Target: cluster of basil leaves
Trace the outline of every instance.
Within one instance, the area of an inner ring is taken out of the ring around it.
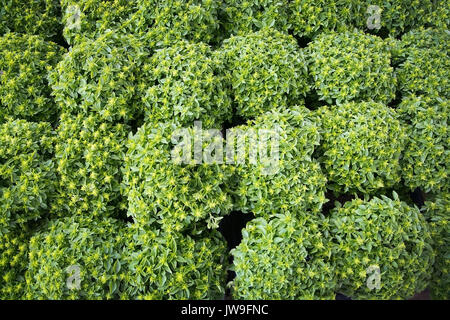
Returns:
[[[448,238],[444,232],[448,213],[445,197],[446,188],[448,53],[445,43],[449,33],[430,29],[413,30],[400,40],[378,38],[346,27],[354,25],[366,29],[368,4],[358,5],[353,1],[332,2],[300,0],[287,3],[280,1],[80,1],[62,0],[64,35],[73,46],[56,67],[65,50],[50,42],[60,27],[59,1],[37,1],[27,7],[21,0],[7,2],[1,9],[0,35],[6,32],[38,34],[42,37],[9,33],[0,39],[1,71],[0,117],[3,143],[0,181],[2,220],[0,258],[1,296],[6,298],[103,299],[133,298],[144,299],[217,298],[223,296],[227,265],[224,239],[215,231],[221,218],[233,208],[259,215],[243,231],[243,242],[232,252],[237,275],[232,287],[237,298],[331,299],[337,289],[355,298],[404,298],[425,287],[433,258],[436,254],[431,294],[436,297],[446,296]],[[271,177],[261,176],[262,167],[211,164],[175,166],[168,157],[171,147],[169,132],[200,118],[209,127],[221,127],[230,117],[233,106],[236,114],[253,120],[238,129],[256,129],[277,124],[285,129],[281,142],[281,171]],[[385,188],[395,187],[401,174],[409,188],[422,187],[445,198],[427,203],[429,228],[414,208],[398,200],[384,197],[349,202],[326,217],[321,215],[327,175],[335,191],[354,191],[378,194]],[[394,36],[417,25],[447,27],[449,9],[424,1],[375,1],[383,10],[382,28]],[[374,261],[380,265],[384,282],[379,290],[369,292],[363,282],[367,274],[363,266]],[[338,106],[322,107],[315,118],[301,105],[310,88],[316,90],[321,100]],[[397,111],[383,106],[394,98],[397,76],[391,65],[399,63],[398,83],[404,98]],[[65,267],[80,266],[80,290],[69,290]],[[307,50],[301,50],[287,30],[300,37],[316,37]],[[32,234],[28,224],[48,212],[53,217]],[[399,242],[398,248],[389,251],[374,230]],[[145,124],[125,143],[132,124],[143,115]],[[24,121],[54,121],[57,105],[61,112],[55,136],[50,124]],[[216,43],[233,34],[216,53],[203,43]],[[126,209],[134,222],[128,225],[117,219]],[[324,176],[312,153],[323,153]],[[400,162],[401,143],[408,145]],[[334,64],[331,77],[325,65]],[[392,255],[400,256],[398,263],[392,263]],[[154,121],[171,121],[156,126]],[[218,22],[224,17],[223,31]],[[319,34],[324,30],[341,32]]]

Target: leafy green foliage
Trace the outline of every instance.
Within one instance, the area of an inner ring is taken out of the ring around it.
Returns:
[[[135,226],[133,228],[133,239],[127,245],[127,261],[129,268],[126,296],[141,300],[180,299],[223,299],[226,278],[227,262],[226,244],[219,232],[213,231],[195,238],[177,233],[167,233],[146,227],[141,229]]]
[[[380,103],[372,102],[364,102],[360,103],[350,102],[339,106],[325,107],[318,109],[317,114],[322,122],[322,142],[319,148],[321,152],[321,158],[326,174],[330,181],[329,188],[342,193],[349,192],[375,193],[381,189],[393,187],[400,182],[401,174],[400,159],[406,140],[406,131],[399,120],[396,111]]]
[[[291,28],[296,35],[304,37],[313,37],[324,31],[336,30],[341,31],[346,29],[353,16],[352,9],[351,0],[339,0],[335,1],[325,0],[294,0],[289,2],[289,20]]]
[[[75,44],[81,42],[86,38],[93,39],[98,35],[103,33],[107,30],[117,28],[124,24],[137,9],[138,5],[138,0],[122,0],[108,1],[102,0],[98,1],[86,0],[60,0],[63,12],[62,22],[64,26],[63,34],[69,44]]]
[[[141,40],[130,35],[122,35],[111,31],[102,35],[95,40],[87,40],[75,46],[71,50],[57,66],[49,76],[49,80],[52,87],[56,103],[63,113],[80,114],[87,116],[94,114],[103,121],[110,121],[129,120],[134,118],[141,108],[137,97],[138,89],[146,85],[141,83],[140,73],[150,55],[150,50]]]
[[[438,28],[446,30],[450,24],[450,6],[449,2],[443,1],[433,1],[433,8],[432,12],[427,15],[427,25]]]
[[[61,117],[60,125],[57,131],[57,139],[55,160],[58,179],[57,196],[52,211],[57,215],[90,215],[94,217],[109,216],[116,216],[119,210],[126,208],[120,192],[120,184],[122,180],[122,176],[120,168],[125,157],[128,128],[121,124],[112,124],[98,120],[93,115],[85,118],[81,115],[73,117],[64,113]]]
[[[27,290],[26,299],[74,300],[79,299],[90,300],[119,298],[124,290],[124,286],[126,282],[126,270],[121,266],[123,258],[122,253],[126,244],[130,239],[131,234],[124,231],[125,226],[117,220],[109,219],[94,219],[83,217],[68,217],[51,221],[45,229],[38,232],[30,239],[29,265],[26,277]]]
[[[269,27],[274,28],[282,32],[287,32],[289,28],[288,14],[289,0],[255,0],[251,1],[247,0],[223,0],[222,10],[224,15],[224,24],[226,35],[243,35]]]
[[[448,169],[450,166],[450,153],[449,149],[450,141],[450,133],[448,129],[449,100],[436,97],[435,98],[423,96],[411,96],[404,98],[398,109],[398,113],[403,124],[406,128],[408,137],[407,142],[401,163],[403,176],[405,183],[411,190],[420,187],[427,192],[431,191],[436,192],[442,189],[448,188],[449,179],[448,174]]]
[[[140,34],[148,34],[158,46],[166,46],[178,40],[183,39],[196,42],[214,43],[219,35],[219,12],[221,0],[140,0],[139,12],[137,18],[132,23],[139,28],[145,22],[152,28],[140,30]]]
[[[60,10],[60,0],[0,0],[0,35],[9,32],[14,32],[28,34],[39,35],[47,39],[55,38],[61,28],[60,21],[61,17]]]
[[[0,126],[0,234],[6,233],[14,226],[22,227],[29,221],[36,220],[42,216],[49,204],[49,199],[54,189],[55,173],[52,158],[54,143],[54,136],[50,124],[44,122],[34,123],[23,120],[10,120]]]
[[[334,277],[334,267],[331,261],[331,253],[328,220],[323,217],[306,213],[302,216],[294,217],[290,215],[275,215],[269,220],[258,218],[251,221],[242,232],[243,239],[239,246],[230,251],[234,258],[234,269],[236,273],[236,277],[233,282],[233,295],[239,299],[334,299],[335,295],[334,290],[336,283]]]
[[[404,96],[412,94],[421,95],[439,95],[446,98],[449,98],[450,85],[449,81],[450,75],[450,65],[448,45],[447,45],[449,36],[448,31],[420,31],[407,34],[402,38],[405,48],[402,53],[406,59],[401,63],[397,72],[398,76],[399,89]]]
[[[320,100],[326,101],[330,104],[334,102],[338,104],[349,101],[359,101],[372,100],[387,103],[395,98],[396,84],[396,78],[393,69],[390,65],[391,61],[391,54],[389,48],[383,40],[379,37],[365,34],[355,29],[354,31],[324,33],[315,38],[308,46],[307,50],[312,87],[316,90]]]
[[[258,216],[268,217],[274,214],[281,213],[286,214],[290,213],[295,214],[310,210],[314,213],[320,212],[322,205],[326,202],[325,195],[326,178],[322,172],[319,163],[311,157],[320,140],[320,125],[316,123],[310,111],[304,107],[293,107],[292,109],[282,112],[278,111],[268,112],[249,122],[247,126],[234,127],[230,133],[238,135],[240,131],[246,134],[245,157],[236,147],[235,163],[238,163],[236,175],[238,185],[232,192],[236,199],[236,209],[246,212],[251,212]],[[278,139],[277,145],[270,141],[264,142],[264,134],[258,130],[265,130],[274,135],[271,139]],[[253,151],[259,155],[257,163],[250,163],[250,155]],[[266,153],[266,159],[260,157],[261,151]],[[278,155],[272,152],[272,148],[278,148]],[[244,162],[240,163],[236,157],[242,158]],[[227,137],[227,148],[231,138]],[[256,134],[253,138],[251,129]],[[235,142],[239,143],[239,136]]]
[[[263,29],[263,30],[241,36],[235,36],[225,40],[219,53],[224,62],[226,73],[225,80],[230,90],[230,94],[236,104],[236,114],[246,118],[254,117],[276,108],[282,108],[299,103],[308,91],[306,62],[303,54],[293,37],[279,32],[273,29]]]
[[[0,109],[3,109],[0,114],[28,120],[49,121],[56,115],[56,107],[50,95],[51,91],[47,81],[47,74],[61,59],[64,52],[63,48],[51,42],[46,42],[38,36],[9,33],[0,38]]]
[[[333,256],[339,285],[339,291],[354,299],[406,299],[425,289],[428,283],[431,268],[434,260],[431,237],[428,227],[424,218],[416,207],[411,207],[398,199],[395,192],[393,200],[384,196],[376,197],[369,201],[357,199],[333,209],[330,218]],[[369,286],[371,274],[369,267],[376,266],[380,271],[380,288]]]
[[[208,136],[206,131],[200,132],[195,128],[189,130],[190,140],[187,144],[191,146],[191,154],[189,163],[180,163],[178,158],[172,159],[172,151],[176,145],[171,136],[181,127],[169,122],[156,124],[148,123],[139,128],[136,134],[129,139],[124,171],[124,186],[129,202],[128,213],[140,227],[148,226],[155,222],[156,226],[168,232],[177,231],[193,227],[196,222],[207,220],[209,226],[217,228],[217,221],[231,210],[232,205],[230,197],[225,191],[225,187],[232,174],[232,168],[223,163],[209,163],[203,162],[197,165],[193,156],[194,147],[194,135],[203,140],[202,146],[206,148],[214,138]]]
[[[401,41],[402,45],[407,49],[412,47],[419,49],[430,49],[434,48],[440,51],[443,51],[449,53],[450,47],[450,32],[447,30],[431,28],[418,28],[411,31],[402,36]]]
[[[197,44],[181,41],[174,46],[158,50],[152,57],[148,65],[144,68],[143,76],[147,85],[141,95],[146,114],[146,121],[153,122],[175,121],[181,125],[189,125],[195,120],[201,120],[206,128],[220,126],[223,122],[231,117],[231,101],[222,83],[224,69],[223,63],[212,52],[208,46],[202,43]]]
[[[449,267],[448,123],[449,61],[449,2],[429,0],[103,0],[0,0],[0,299],[224,299],[227,271],[235,271],[237,277],[228,284],[235,299],[333,299],[338,291],[355,299],[406,299],[429,286],[433,299],[448,299],[450,286]],[[229,256],[225,240],[218,232],[219,228],[233,243],[237,234],[227,235],[230,225],[244,237]],[[255,217],[243,230],[237,230],[234,218],[238,211],[245,222]],[[416,206],[415,190],[426,198],[422,216]],[[375,7],[380,6],[380,28],[372,28],[377,24]],[[381,270],[379,288],[373,281],[377,269]],[[327,197],[338,200],[333,208]],[[393,200],[381,195],[393,192]],[[233,210],[230,221],[222,219]]]
[[[392,35],[396,36],[408,30],[425,25],[429,20],[429,15],[431,15],[433,11],[433,1],[429,0],[353,0],[354,4],[355,20],[354,22],[357,27],[363,30],[370,30],[367,26],[367,22],[375,13],[368,10],[369,6],[377,6],[381,9],[380,18],[381,29],[373,29],[374,32],[386,30]]]
[[[107,30],[114,29],[124,34],[142,35],[146,34],[154,39],[156,43],[167,45],[177,40],[184,39],[200,42],[200,41],[209,42],[214,39],[219,26],[217,15],[218,11],[219,1],[215,0],[123,0],[108,1],[104,0],[99,1],[85,0],[61,0],[65,13],[63,19],[64,27],[64,35],[69,43],[79,43],[85,38],[94,39]]]
[[[0,300],[16,300],[24,298],[25,288],[25,275],[28,265],[28,251],[29,231],[25,231],[20,229],[17,229],[5,234],[0,234]]]
[[[450,298],[450,294],[449,290],[450,284],[450,232],[449,228],[450,220],[450,194],[446,191],[435,196],[429,201],[425,201],[425,214],[429,223],[429,227],[433,241],[433,248],[436,256],[431,279],[429,287],[432,299],[449,300]]]

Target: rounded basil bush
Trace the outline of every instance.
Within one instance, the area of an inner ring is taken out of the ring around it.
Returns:
[[[185,41],[179,41],[173,46],[157,50],[149,62],[149,67],[143,70],[143,76],[147,85],[145,89],[141,94],[147,122],[155,122],[174,121],[183,126],[191,125],[194,120],[202,121],[204,127],[221,127],[224,121],[229,120],[232,112],[231,101],[223,84],[223,78],[224,66],[222,62],[212,51],[209,46],[203,43],[192,43]]]
[[[312,88],[316,90],[319,99],[330,104],[334,103],[339,104],[350,101],[358,101],[373,100],[379,102],[387,103],[395,98],[397,80],[391,62],[391,51],[387,43],[377,36],[369,35],[355,29],[353,31],[322,33],[309,43],[306,50],[308,57],[308,67]]]
[[[427,287],[434,258],[431,235],[424,217],[417,207],[411,207],[400,200],[394,191],[392,200],[385,196],[375,197],[370,200],[357,199],[347,202],[343,205],[339,205],[330,212],[330,231],[332,239],[333,261],[336,267],[336,273],[338,284],[338,291],[353,299],[407,299],[422,291]]]
[[[220,233],[215,231],[194,235],[184,235],[180,233],[167,233],[159,229],[146,227],[141,228],[134,225],[130,228],[134,238],[127,243],[125,260],[128,266],[126,278],[127,287],[122,298],[144,300],[181,300],[188,299],[193,300],[224,299],[227,274],[227,258],[226,243]]]
[[[253,118],[265,112],[278,108],[283,108],[300,103],[309,90],[307,78],[306,60],[295,39],[291,36],[269,28],[241,36],[234,36],[224,41],[218,53],[225,64],[226,71],[224,80],[230,90],[230,94],[236,105],[236,114],[244,118]]]
[[[8,33],[0,38],[0,122],[2,117],[10,116],[16,118],[34,121],[54,121],[57,113],[56,105],[51,96],[51,90],[47,78],[48,72],[52,70],[61,59],[65,50],[54,43],[45,41],[40,36],[27,35],[23,35],[15,33]]]
[[[417,95],[439,96],[449,98],[450,84],[449,80],[450,74],[450,64],[449,59],[450,53],[448,45],[449,39],[449,35],[448,30],[422,29],[418,29],[410,32],[402,37],[402,61],[397,70],[399,90],[404,97],[412,94]]]
[[[146,88],[140,76],[142,71],[150,67],[147,63],[151,53],[150,49],[144,41],[131,35],[122,35],[113,31],[109,31],[94,40],[86,40],[77,45],[73,46],[71,50],[49,75],[49,81],[52,88],[52,94],[60,110],[64,113],[69,113],[74,115],[81,114],[86,116],[94,115],[101,120],[110,122],[129,121],[136,118],[142,109],[138,94],[140,88]]]
[[[30,221],[38,220],[48,210],[55,188],[55,166],[53,161],[54,145],[54,134],[50,124],[44,122],[36,123],[23,120],[9,120],[5,123],[0,125],[0,234],[8,233],[11,228],[18,227],[23,227]]]
[[[321,120],[322,141],[319,148],[320,162],[324,165],[324,170],[330,182],[328,187],[338,193],[354,192],[367,193],[375,193],[382,189],[391,188],[398,184],[401,179],[401,172],[400,159],[406,143],[406,131],[395,110],[377,102],[349,102],[339,106],[323,107],[317,110],[318,116]]]
[[[449,290],[450,284],[450,231],[449,227],[450,223],[450,194],[447,190],[436,195],[432,196],[429,200],[425,202],[425,215],[427,219],[432,239],[433,239],[433,247],[436,258],[433,266],[433,270],[429,287],[432,299],[443,300],[450,300],[450,294]]]
[[[81,114],[75,117],[63,113],[57,132],[57,139],[55,149],[55,165],[58,178],[58,184],[56,192],[56,196],[51,208],[52,214],[59,216],[72,215],[86,215],[95,217],[110,216],[118,217],[120,210],[126,210],[126,203],[120,192],[120,185],[122,181],[122,174],[120,169],[122,165],[126,150],[126,142],[129,130],[128,126],[121,124],[113,124],[102,121],[93,116],[85,117]]]
[[[189,128],[183,128],[176,124],[168,122],[166,123],[147,123],[140,127],[135,135],[131,136],[127,145],[128,149],[123,170],[124,178],[123,188],[128,199],[128,215],[132,217],[135,223],[142,227],[156,223],[155,227],[171,232],[180,232],[184,230],[194,228],[196,224],[202,225],[207,223],[210,228],[218,228],[218,222],[225,215],[230,212],[232,205],[231,199],[227,192],[227,185],[233,173],[233,167],[223,162],[223,140],[218,129],[214,131],[200,130],[200,125]],[[218,146],[215,151],[209,149]]]
[[[125,245],[131,240],[130,235],[126,230],[124,224],[119,221],[110,218],[96,219],[89,217],[74,217],[51,220],[47,225],[33,235],[30,240],[29,257],[29,264],[26,276],[27,291],[25,299],[40,300],[100,300],[119,299],[124,292],[127,278],[126,264],[122,263]]]
[[[302,106],[295,106],[288,110],[268,112],[248,122],[247,126],[241,126],[230,129],[227,133],[227,161],[233,158],[232,164],[236,166],[236,186],[231,192],[235,199],[235,209],[244,212],[251,212],[258,217],[266,217],[279,213],[301,214],[306,210],[310,210],[314,213],[321,212],[322,205],[326,202],[325,193],[327,180],[321,169],[319,164],[312,156],[320,141],[320,125],[315,120],[313,113]]]
[[[237,274],[232,283],[232,296],[237,299],[264,300],[292,300],[335,299],[335,290],[334,266],[331,261],[331,253],[328,220],[320,214],[305,213],[301,216],[297,216],[278,214],[267,219],[259,218],[250,221],[242,232],[243,239],[239,245],[230,252],[233,257],[233,269]]]
[[[448,169],[450,166],[450,153],[449,149],[450,139],[450,133],[448,129],[449,115],[449,100],[444,98],[412,95],[403,99],[397,110],[403,125],[406,129],[408,138],[406,144],[401,163],[402,169],[402,175],[406,186],[412,189],[420,187],[426,192],[436,192],[448,188],[449,178]]]

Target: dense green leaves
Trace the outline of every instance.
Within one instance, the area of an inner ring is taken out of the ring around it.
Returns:
[[[148,300],[175,299],[224,299],[227,264],[226,245],[222,236],[216,230],[194,238],[177,233],[167,233],[154,229],[133,227],[133,238],[127,245],[126,260],[128,267],[126,297]]]
[[[29,256],[30,260],[26,278],[27,290],[26,299],[35,299],[66,300],[82,299],[89,300],[119,298],[124,290],[123,286],[126,281],[126,272],[120,266],[123,258],[122,253],[131,233],[125,232],[123,223],[117,220],[109,219],[93,219],[85,217],[70,217],[51,221],[44,229],[36,233],[30,240]]]
[[[352,0],[339,0],[335,1],[325,0],[294,0],[289,2],[289,20],[291,28],[296,35],[304,37],[312,37],[324,31],[339,30],[341,31],[346,29],[353,15],[353,11]]]
[[[62,27],[60,23],[61,17],[59,0],[0,0],[0,35],[1,35],[7,32],[14,32],[28,34],[39,35],[47,39],[54,38],[59,32]]]
[[[146,35],[153,39],[156,44],[167,45],[177,40],[184,39],[200,42],[209,42],[214,40],[219,27],[218,14],[219,0],[120,0],[108,1],[102,0],[98,1],[88,0],[62,0],[64,15],[63,19],[64,27],[64,35],[69,43],[78,43],[86,38],[93,39],[108,30],[114,29],[123,34]]]
[[[232,284],[233,296],[239,299],[334,299],[334,289],[336,285],[334,277],[334,268],[331,262],[331,250],[329,244],[330,240],[328,222],[323,216],[306,213],[301,216],[293,217],[289,215],[276,215],[270,219],[258,218],[251,221],[242,232],[243,238],[239,246],[230,251],[234,258],[234,269],[237,275]]]
[[[130,35],[122,35],[111,31],[104,34],[95,40],[86,40],[75,46],[71,50],[57,66],[49,76],[50,84],[53,90],[53,95],[58,106],[64,113],[91,115],[92,114],[104,121],[132,120],[141,108],[138,97],[139,88],[146,87],[141,81],[140,71],[150,66],[145,67],[145,63],[149,57],[151,50],[140,40]]]
[[[222,10],[224,15],[224,24],[227,35],[244,35],[267,27],[271,27],[283,32],[287,32],[289,28],[288,15],[288,0],[255,0],[251,1],[245,0],[223,0]]]
[[[450,31],[442,29],[426,28],[418,28],[420,29],[415,29],[403,35],[401,39],[401,42],[404,47],[406,51],[411,47],[419,49],[438,49],[439,51],[443,51],[449,54],[450,50]]]
[[[51,42],[46,42],[38,36],[22,35],[13,33],[9,33],[0,38],[0,123],[2,115],[22,119],[38,121],[52,121],[56,114],[56,106],[50,95],[52,91],[48,85],[47,76],[48,72],[60,61],[65,50],[61,47]]]
[[[89,0],[60,0],[62,5],[63,15],[62,22],[64,26],[64,36],[69,43],[73,44],[81,42],[85,38],[94,39],[96,35],[101,34],[107,30],[120,27],[137,9],[138,5],[138,1],[134,0],[95,1]]]
[[[433,248],[436,256],[429,288],[430,288],[431,297],[434,299],[449,300],[450,296],[449,285],[450,287],[450,231],[449,227],[450,223],[450,194],[447,192],[442,192],[425,203],[425,214],[429,223],[429,227],[433,241]]]
[[[179,162],[178,156],[171,157],[177,141],[174,135],[180,127],[175,124],[169,122],[154,124],[148,123],[141,127],[136,134],[129,139],[124,171],[124,186],[129,201],[128,213],[139,226],[148,226],[156,222],[155,228],[161,228],[170,232],[194,227],[196,222],[208,222],[208,226],[217,228],[217,222],[230,211],[232,206],[230,197],[225,191],[225,187],[232,174],[233,168],[222,162],[209,163],[205,161],[202,152],[198,164],[194,155],[194,139],[203,139],[201,152],[212,142],[213,137],[209,136],[207,131],[201,132],[195,127],[186,131],[189,137],[184,143],[190,147],[189,161]],[[219,136],[219,141],[223,142]]]
[[[69,217],[51,221],[44,229],[36,233],[30,240],[30,261],[26,276],[27,292],[26,299],[86,299],[90,300],[101,299],[214,299],[223,298],[227,268],[225,244],[220,234],[214,232],[193,238],[188,236],[175,235],[133,225],[126,226],[118,220],[101,218]]]
[[[58,179],[57,196],[51,211],[58,215],[86,215],[95,217],[110,216],[116,216],[120,210],[124,210],[126,206],[123,201],[120,191],[120,184],[122,180],[122,174],[120,170],[126,151],[126,141],[128,133],[128,127],[121,124],[114,125],[107,122],[103,122],[92,116],[85,118],[81,115],[74,117],[63,113],[57,132],[57,139],[55,160]]]
[[[152,57],[148,65],[144,66],[142,75],[147,85],[141,95],[144,108],[146,121],[151,122],[157,122],[174,121],[183,126],[191,124],[195,120],[203,121],[203,126],[208,128],[221,126],[223,122],[231,117],[231,101],[222,83],[224,77],[218,74],[224,74],[224,65],[206,44],[201,43],[197,44],[181,41],[170,47],[158,50]]]
[[[315,121],[310,111],[304,107],[295,107],[283,112],[275,111],[266,113],[249,122],[247,126],[234,127],[227,138],[227,147],[233,133],[237,138],[235,143],[239,143],[240,139],[245,138],[244,152],[240,151],[241,145],[237,146],[235,156],[237,165],[237,186],[232,192],[236,199],[235,208],[247,212],[251,212],[258,216],[266,217],[279,213],[303,214],[306,210],[310,210],[314,213],[320,212],[322,205],[326,202],[325,195],[326,178],[322,172],[318,162],[311,157],[320,140],[319,125]],[[251,161],[251,154],[258,154],[257,162]],[[262,130],[266,130],[269,136],[265,137]],[[265,154],[261,158],[261,153]]]
[[[402,53],[406,59],[401,63],[397,72],[398,76],[399,88],[402,94],[406,96],[411,94],[422,95],[438,95],[449,98],[450,86],[449,80],[450,76],[450,65],[448,45],[448,38],[449,40],[448,30],[444,31],[434,31],[416,32],[405,35],[402,39],[405,47]]]
[[[17,229],[5,234],[0,234],[0,300],[16,300],[24,298],[25,288],[25,273],[28,267],[28,246],[30,230]]]
[[[339,106],[323,107],[316,111],[322,122],[322,142],[319,148],[321,152],[321,161],[324,165],[325,172],[331,183],[328,187],[339,193],[352,192],[373,193],[385,188],[393,187],[400,182],[401,174],[400,159],[406,140],[406,130],[399,120],[396,111],[380,103],[372,102],[365,102],[359,103],[351,102]]]
[[[369,201],[358,199],[348,202],[343,207],[339,206],[332,211],[330,218],[330,231],[332,235],[333,260],[336,266],[336,275],[340,286],[339,291],[354,299],[407,299],[426,288],[430,275],[430,271],[434,258],[431,236],[424,218],[416,207],[411,207],[400,201],[394,192],[394,201],[384,196],[376,197]],[[376,282],[371,279],[374,271],[369,267],[377,268],[380,272],[380,280],[378,289]]]
[[[448,122],[449,62],[449,3],[428,0],[85,0],[0,0],[0,299],[224,299],[228,271],[235,271],[236,277],[228,284],[235,299],[333,299],[338,292],[356,299],[407,299],[428,286],[433,299],[449,299],[449,280]],[[237,229],[235,218],[247,221],[253,218],[242,231]],[[219,229],[230,240],[231,258]],[[422,216],[415,206],[425,199]],[[241,231],[241,244],[233,244]],[[393,200],[381,195],[393,192]],[[336,199],[334,207],[326,198]]]
[[[224,41],[219,53],[224,62],[226,71],[225,82],[229,86],[230,94],[236,104],[236,114],[246,118],[251,118],[276,108],[285,108],[291,105],[299,104],[308,91],[306,62],[303,54],[293,37],[274,30],[266,28],[260,31],[230,38]]]
[[[413,28],[426,25],[430,20],[430,16],[433,12],[433,2],[436,2],[440,6],[446,6],[439,1],[425,0],[353,0],[354,4],[355,19],[354,20],[355,26],[363,30],[371,30],[374,32],[388,31],[391,35],[395,36],[401,33],[409,30]],[[369,10],[369,6],[378,6],[380,19],[379,18],[380,28],[375,28],[373,29],[368,27],[368,21],[374,23],[374,17],[378,11],[376,10]]]
[[[449,115],[449,100],[438,97],[434,98],[422,96],[411,96],[404,99],[398,109],[398,113],[403,124],[407,131],[407,142],[401,163],[403,177],[405,181],[405,185],[412,189],[420,187],[427,192],[436,192],[442,189],[448,189],[449,179],[448,172],[450,165],[450,132],[448,131]]]
[[[444,29],[448,29],[448,28],[450,24],[450,3],[446,1],[438,0],[440,1],[434,1],[433,4],[433,10],[427,17],[427,25],[438,28]]]
[[[313,37],[321,32],[333,30],[340,31],[350,28],[356,27],[364,31],[397,36],[414,28],[425,26],[433,26],[441,28],[447,28],[449,21],[449,5],[443,1],[421,0],[318,0],[258,0],[254,1],[242,0],[224,0],[222,7],[224,24],[227,35],[245,34],[266,27],[272,27],[285,33],[292,32],[302,37]]]
[[[29,221],[36,220],[41,217],[48,207],[55,185],[55,178],[54,163],[52,159],[54,144],[54,136],[50,124],[44,122],[38,123],[27,122],[23,120],[10,120],[0,126],[0,234],[8,232],[11,227],[16,226],[22,227]]]
[[[312,85],[317,92],[319,99],[331,103],[335,102],[339,104],[349,101],[357,101],[372,100],[387,103],[395,97],[396,79],[393,69],[390,65],[391,61],[391,54],[388,46],[379,37],[365,34],[360,31],[355,30],[341,33],[325,33],[320,35],[308,45],[309,66]]]
[[[140,0],[139,11],[132,22],[134,29],[138,29],[141,34],[146,34],[154,40],[157,46],[165,46],[178,40],[183,39],[196,42],[214,43],[219,35],[219,7],[222,0]],[[142,28],[144,21],[151,27],[150,29]]]

